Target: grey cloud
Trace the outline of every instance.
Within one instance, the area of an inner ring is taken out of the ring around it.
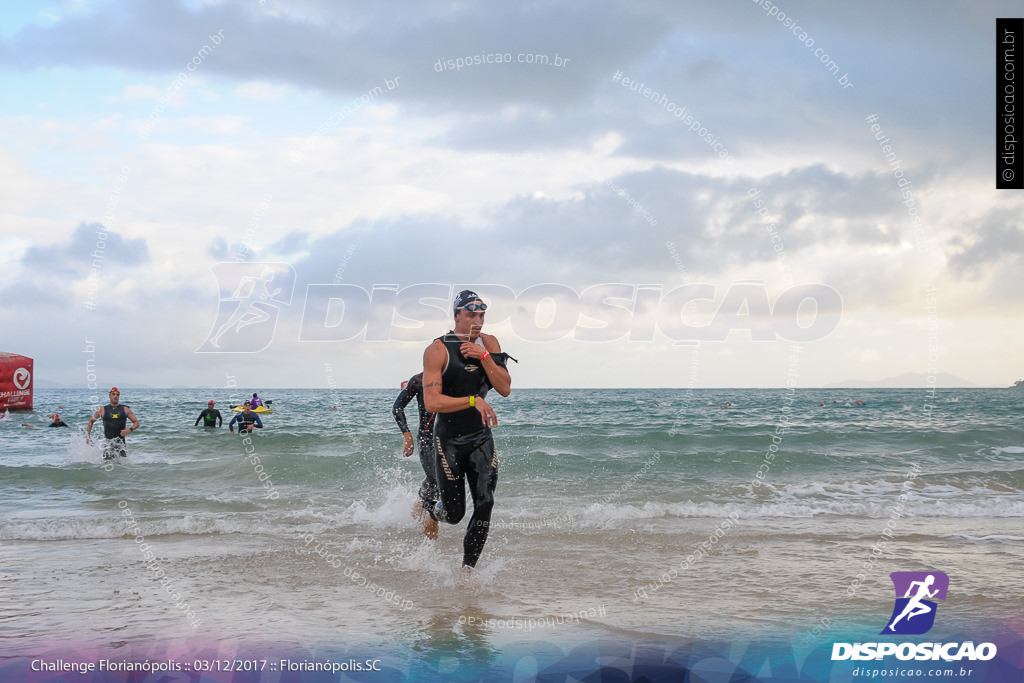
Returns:
[[[1021,221],[1019,210],[998,209],[989,213],[975,225],[967,227],[967,235],[954,237],[950,242],[949,266],[952,272],[963,278],[972,278],[978,275],[982,267],[1020,257],[1024,252],[1024,225]]]
[[[875,110],[906,154],[932,149],[936,134],[943,137],[950,158],[975,157],[986,132],[975,124],[990,111],[987,86],[975,73],[990,60],[990,42],[964,37],[989,34],[992,17],[1015,8],[1008,2],[979,6],[938,6],[923,2],[840,5],[788,1],[785,7],[852,78],[857,87],[845,91],[797,37],[756,3],[744,0],[727,6],[688,2],[514,4],[437,6],[400,1],[366,4],[306,1],[297,3],[224,2],[193,7],[161,0],[143,0],[122,5],[104,5],[87,15],[71,15],[48,27],[28,26],[0,44],[5,65],[23,68],[101,65],[161,74],[180,73],[214,33],[224,28],[224,41],[202,62],[202,74],[234,80],[267,80],[339,95],[344,101],[399,75],[402,85],[387,96],[416,116],[458,115],[459,121],[441,141],[454,146],[497,149],[585,146],[598,135],[615,129],[627,137],[621,153],[674,161],[709,156],[702,142],[653,102],[611,83],[612,73],[620,69],[687,107],[737,156],[871,144],[861,118]],[[435,69],[438,60],[497,52],[558,54],[573,60],[564,68],[514,64],[479,65],[457,71]]]
[[[227,260],[230,256],[228,243],[221,237],[217,237],[212,241],[207,249],[207,254],[212,257],[219,260]]]
[[[0,290],[0,308],[18,311],[36,311],[42,308],[50,311],[64,309],[68,307],[71,296],[71,290],[57,282],[43,283],[20,281]],[[5,337],[12,328],[23,326],[25,321],[21,321],[17,324],[4,325]]]
[[[212,42],[209,37],[224,28],[223,42],[205,57],[201,71],[241,79],[268,79],[331,92],[359,92],[387,77],[404,77],[395,98],[446,108],[488,107],[511,102],[567,102],[584,98],[596,73],[610,72],[610,66],[650,49],[657,37],[669,30],[655,19],[609,2],[585,7],[572,4],[526,7],[511,4],[437,12],[428,6],[402,3],[342,7],[308,4],[282,18],[254,12],[251,3],[225,3],[192,11],[180,4],[149,0],[120,6],[104,6],[88,16],[69,16],[52,27],[27,27],[3,45],[14,64],[26,68],[87,62],[154,72],[181,71],[198,50]],[[434,70],[438,61],[493,53],[538,53],[554,57],[556,52],[574,66],[562,68],[519,64],[481,65],[455,72]]]
[[[331,283],[344,262],[344,281],[356,284],[435,282],[490,282],[519,288],[543,282],[561,282],[577,288],[600,282],[678,281],[677,258],[692,277],[713,277],[727,267],[763,265],[768,275],[776,275],[774,246],[749,196],[750,187],[760,187],[791,258],[799,258],[804,248],[855,243],[893,243],[899,235],[878,230],[877,223],[895,212],[891,200],[879,197],[889,190],[887,177],[874,175],[853,176],[832,171],[821,165],[763,178],[729,180],[659,168],[600,181],[582,173],[577,187],[582,197],[562,200],[521,196],[491,210],[481,225],[468,225],[438,216],[406,216],[373,222],[359,220],[321,239],[296,236],[269,248],[267,258],[288,258],[290,254],[309,253],[293,262],[300,278],[308,283]],[[793,220],[812,217],[810,227],[794,226]],[[671,256],[667,243],[672,242],[677,256]]]
[[[89,274],[92,268],[105,269],[137,268],[150,262],[145,238],[126,239],[99,223],[88,223],[82,222],[72,233],[68,242],[44,246],[30,246],[22,257],[22,264],[31,276],[43,275],[48,276],[80,277]]]

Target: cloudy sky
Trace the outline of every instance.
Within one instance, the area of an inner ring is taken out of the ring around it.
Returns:
[[[100,383],[223,387],[227,373],[252,387],[390,387],[419,369],[426,341],[449,328],[451,295],[470,285],[489,300],[488,328],[520,362],[512,371],[517,386],[783,387],[794,342],[801,345],[797,385],[811,387],[846,380],[876,380],[909,372],[948,372],[980,385],[1006,385],[1024,374],[1022,194],[994,189],[994,19],[1020,13],[1015,3],[843,3],[651,0],[518,3],[336,2],[332,0],[68,0],[5,4],[0,25],[0,235],[0,349],[35,357],[37,380],[85,386],[85,358],[94,355]]]

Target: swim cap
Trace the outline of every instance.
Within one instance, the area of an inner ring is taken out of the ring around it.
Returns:
[[[456,297],[454,301],[454,311],[456,312],[472,301],[479,301],[483,302],[479,295],[472,291],[467,289],[460,292]]]
[[[118,388],[116,387],[112,387],[109,393],[117,392],[120,393]]]
[[[215,401],[214,400],[210,400],[209,402],[208,400],[208,405],[214,405],[215,403]]]

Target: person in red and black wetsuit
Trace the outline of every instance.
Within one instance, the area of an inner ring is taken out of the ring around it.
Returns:
[[[487,539],[498,473],[498,464],[491,428],[498,424],[494,411],[484,398],[491,387],[504,397],[510,395],[511,379],[505,365],[509,356],[502,353],[499,342],[494,336],[481,333],[487,306],[474,291],[464,290],[454,300],[454,329],[433,341],[424,354],[424,402],[426,410],[438,413],[434,430],[436,466],[435,471],[441,499],[430,513],[432,517],[450,524],[458,524],[466,513],[465,480],[469,483],[474,509],[464,540],[463,570],[465,578],[476,565]]]
[[[405,414],[405,407],[415,398],[418,404],[419,420],[417,439],[420,460],[425,476],[418,492],[420,499],[414,511],[417,517],[422,516],[424,524],[424,534],[432,540],[437,538],[438,530],[437,521],[428,516],[423,516],[425,510],[433,509],[438,497],[437,484],[435,474],[435,457],[433,445],[433,427],[436,414],[426,410],[424,405],[422,372],[413,376],[407,381],[402,383],[402,389],[393,405],[393,415],[404,436],[403,456],[408,457],[414,452],[415,447]]]

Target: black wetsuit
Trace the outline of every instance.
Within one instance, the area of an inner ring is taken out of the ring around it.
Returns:
[[[201,412],[195,423],[195,427],[199,425],[200,420],[204,420],[204,427],[218,427],[222,426],[222,418],[219,410],[207,408]]]
[[[229,430],[237,421],[239,425],[239,434],[248,433],[247,425],[254,424],[256,428],[262,428],[263,426],[259,416],[253,412],[248,413],[248,416],[243,410],[243,412],[236,414],[229,423]]]
[[[104,435],[107,440],[104,446],[103,457],[106,461],[117,457],[127,457],[125,440],[119,432],[127,428],[127,406],[119,405],[115,408],[108,404],[104,409],[103,417]]]
[[[468,482],[474,505],[474,511],[464,538],[464,566],[475,567],[487,539],[498,474],[498,462],[490,427],[484,424],[480,413],[475,406],[451,413],[439,413],[435,422],[436,477],[443,509],[437,516],[439,520],[452,524],[460,523],[465,514],[466,509],[464,477]],[[479,360],[465,358],[461,353],[462,340],[452,332],[439,338],[447,350],[448,359],[442,374],[442,394],[451,397],[485,396],[491,385]],[[495,361],[503,365],[504,357]]]
[[[424,510],[430,510],[438,499],[438,492],[435,471],[435,457],[433,441],[433,430],[436,413],[428,412],[425,408],[421,372],[410,378],[406,386],[399,394],[393,406],[393,415],[403,434],[409,431],[404,409],[415,396],[418,404],[419,414],[419,425],[417,436],[420,460],[425,476],[418,493],[421,499]]]
[[[67,427],[69,426],[65,423],[59,417],[56,419],[47,426],[51,427]]]

